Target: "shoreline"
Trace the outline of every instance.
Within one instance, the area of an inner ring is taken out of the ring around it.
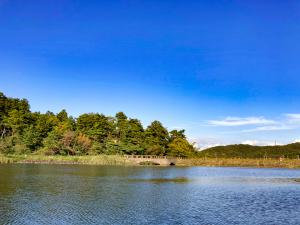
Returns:
[[[146,166],[137,164],[120,155],[108,155],[86,156],[55,156],[33,155],[7,155],[9,156],[0,155],[0,164],[41,164],[74,165],[100,165],[123,166]],[[203,167],[239,167],[262,168],[279,168],[296,169],[300,169],[300,160],[296,159],[285,159],[281,160],[275,159],[252,159],[230,158],[187,158],[183,159],[177,159],[175,166],[180,167],[202,166]],[[160,167],[164,167],[167,165],[155,165]]]
[[[267,158],[268,159],[258,158],[253,159],[251,158],[194,158],[190,159],[183,159],[178,162],[178,166],[192,166],[215,167],[228,167],[261,168],[269,168],[296,169],[300,169],[300,160],[296,159],[285,159],[283,160]]]

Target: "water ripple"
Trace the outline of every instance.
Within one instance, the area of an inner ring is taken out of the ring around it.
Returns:
[[[0,165],[0,224],[245,224],[300,224],[300,190],[297,178],[300,174],[299,170],[260,169],[262,170],[231,168],[137,168],[86,166],[25,165]]]

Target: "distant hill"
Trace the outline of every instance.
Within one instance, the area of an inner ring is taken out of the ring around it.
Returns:
[[[300,157],[300,143],[295,143],[291,144],[278,146],[255,146],[239,144],[240,145],[235,145],[219,146],[206,149],[200,152],[199,151],[199,155],[203,157],[208,157],[231,158],[278,158],[282,157],[289,158],[296,158]]]

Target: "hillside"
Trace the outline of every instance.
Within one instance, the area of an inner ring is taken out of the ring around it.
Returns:
[[[278,158],[282,157],[289,158],[296,158],[300,157],[300,143],[295,143],[286,145],[278,146],[257,146],[245,145],[239,144],[241,145],[235,145],[219,146],[210,148],[199,152],[199,155],[203,157],[236,158]]]

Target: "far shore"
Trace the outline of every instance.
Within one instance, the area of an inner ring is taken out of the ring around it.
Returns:
[[[11,163],[16,164],[66,164],[89,165],[103,165],[126,166],[141,166],[126,158],[120,155],[108,155],[86,156],[63,156],[27,155],[0,155],[0,164],[7,164]],[[231,158],[207,158],[202,157],[198,158],[177,158],[175,166],[193,166],[216,167],[243,167],[266,168],[287,168],[300,169],[300,159],[282,159],[284,160],[266,158],[260,159],[253,159]],[[149,165],[151,165],[151,158],[149,161]]]

